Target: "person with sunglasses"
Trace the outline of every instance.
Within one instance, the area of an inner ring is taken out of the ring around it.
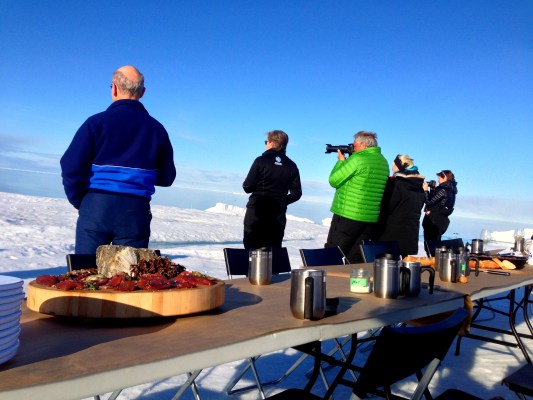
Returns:
[[[425,213],[422,225],[424,232],[424,240],[428,242],[440,241],[442,236],[448,229],[450,222],[449,216],[453,213],[455,204],[456,196],[458,192],[455,177],[452,171],[448,170],[444,170],[436,174],[438,178],[438,186],[430,188],[428,181],[423,183],[423,188],[426,194]]]
[[[244,221],[244,231],[243,244],[246,249],[257,249],[265,247],[281,247],[286,223],[286,214],[287,206],[299,200],[302,195],[301,182],[298,167],[286,154],[286,149],[289,139],[288,135],[283,130],[274,130],[267,133],[265,144],[266,151],[260,156],[255,159],[242,186],[245,192],[251,194],[247,203]]]

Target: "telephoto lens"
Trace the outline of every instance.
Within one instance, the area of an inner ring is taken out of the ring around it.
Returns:
[[[330,144],[326,144],[326,150],[325,152],[326,154],[334,152],[336,153],[338,149],[339,150],[344,154],[346,154],[350,155],[354,152],[353,144],[346,145],[342,145],[334,146]]]

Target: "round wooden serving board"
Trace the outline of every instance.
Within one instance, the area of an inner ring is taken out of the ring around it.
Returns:
[[[140,318],[174,316],[186,315],[211,310],[224,304],[225,290],[225,282],[218,282],[211,286],[200,286],[188,289],[172,289],[156,291],[147,291],[141,290],[126,292],[103,290],[92,291],[84,290],[73,290],[67,291],[40,285],[33,281],[28,284],[27,307],[32,310],[49,315],[91,318]]]

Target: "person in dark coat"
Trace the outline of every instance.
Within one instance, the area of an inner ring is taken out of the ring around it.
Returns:
[[[458,192],[454,174],[449,170],[443,170],[437,174],[439,185],[430,189],[429,184],[424,181],[424,190],[426,194],[426,204],[425,215],[423,220],[424,240],[428,242],[440,241],[443,235],[447,230],[450,223],[449,215],[453,214],[456,197]]]
[[[394,160],[392,169],[393,175],[388,179],[381,206],[380,217],[377,226],[377,231],[374,236],[376,240],[389,241],[398,241],[402,258],[408,255],[418,255],[418,248],[420,224],[420,220],[425,200],[423,185],[425,177],[420,174],[412,159],[407,155],[398,155]]]
[[[243,188],[246,193],[251,193],[246,208],[244,220],[244,234],[243,243],[245,248],[256,249],[267,247],[281,247],[286,223],[286,211],[288,205],[300,199],[302,192],[299,171],[296,164],[285,154],[289,138],[287,134],[279,129],[267,133],[267,138],[265,142],[266,150],[263,154],[255,159],[243,184]]]

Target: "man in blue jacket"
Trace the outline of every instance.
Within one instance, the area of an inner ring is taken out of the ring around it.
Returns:
[[[148,248],[151,218],[150,201],[156,185],[167,187],[173,183],[176,173],[173,158],[173,150],[167,131],[157,120],[150,116],[139,100],[145,94],[144,77],[134,66],[123,66],[113,73],[111,87],[112,104],[105,111],[89,117],[76,133],[70,145],[61,159],[63,184],[68,200],[79,212],[76,230],[75,253],[94,254],[98,246],[108,244],[122,245],[140,248]]]

